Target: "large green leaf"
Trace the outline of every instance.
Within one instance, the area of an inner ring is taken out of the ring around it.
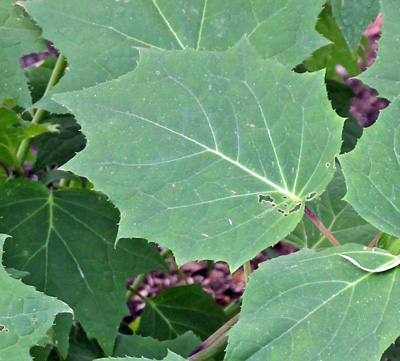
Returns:
[[[322,192],[333,176],[335,155],[339,153],[343,121],[334,113],[327,98],[322,73],[296,74],[275,61],[261,59],[244,38],[238,45],[225,53],[212,52],[143,50],[137,70],[117,80],[82,91],[56,96],[57,100],[72,109],[89,141],[89,146],[63,167],[89,178],[99,190],[103,190],[121,210],[120,237],[140,236],[173,249],[180,263],[201,259],[225,260],[233,270],[267,247],[276,243],[294,229],[303,215],[304,203]]]
[[[293,67],[326,42],[314,29],[318,14],[321,10],[324,0],[319,0],[311,3],[307,0],[290,1],[260,0],[139,0],[121,1],[107,0],[102,2],[102,6],[98,6],[95,0],[81,0],[69,1],[36,0],[25,3],[29,12],[43,29],[45,36],[53,41],[67,58],[71,66],[71,70],[53,91],[57,93],[86,88],[122,75],[130,71],[136,66],[138,59],[138,47],[173,49],[195,48],[201,50],[225,50],[239,41],[246,33],[252,43],[263,56],[276,58],[283,63]],[[63,111],[60,106],[50,101],[50,94],[37,104],[53,111]],[[93,38],[101,38],[101,42],[94,42]]]
[[[367,222],[346,202],[342,200],[346,193],[346,187],[344,177],[339,166],[332,181],[325,192],[318,198],[312,201],[308,206],[341,244],[352,243],[359,243],[367,245],[372,241],[379,231]],[[290,235],[286,237],[286,241],[290,242],[299,248],[323,249],[332,246],[331,242],[327,239],[311,221],[308,217],[304,217],[297,227]]]
[[[391,101],[400,94],[400,38],[398,34],[400,30],[400,25],[399,21],[400,15],[400,2],[396,0],[380,0],[381,4],[382,20],[383,24],[382,29],[382,37],[379,42],[379,46],[377,54],[378,58],[370,68],[359,77],[365,83],[378,90],[380,96],[387,98]]]
[[[154,361],[154,359],[130,357],[120,358],[110,358],[112,357],[108,358],[97,359],[97,361]],[[161,361],[186,361],[185,359],[178,355],[172,352],[169,352],[167,356]]]
[[[276,361],[281,360],[294,361],[317,360],[342,361],[352,361],[359,360],[378,361],[385,350],[396,338],[400,331],[400,280],[398,267],[386,272],[377,274],[362,271],[340,255],[346,255],[354,258],[362,253],[366,265],[382,266],[388,262],[387,254],[364,251],[364,246],[355,244],[332,248],[318,253],[308,250],[304,250],[286,257],[280,257],[262,264],[259,269],[252,274],[244,295],[240,319],[230,332],[226,360],[233,361]]]
[[[400,237],[400,189],[399,185],[400,169],[400,99],[396,99],[386,110],[382,111],[380,118],[373,126],[364,130],[364,135],[358,143],[355,150],[339,157],[342,166],[348,190],[345,200],[350,203],[359,214],[378,229],[390,234]]]
[[[143,337],[137,334],[131,335],[125,335],[119,334],[117,337],[116,344],[113,355],[119,357],[127,356],[138,357],[143,357],[160,360],[167,356],[169,350],[174,352],[183,357],[187,358],[193,350],[201,344],[201,340],[192,332],[190,331],[172,340],[160,341],[151,337]]]
[[[353,52],[357,50],[360,40],[368,25],[376,19],[380,10],[380,1],[374,0],[331,0],[332,6],[333,14],[350,48]]]
[[[0,188],[0,228],[14,237],[5,246],[5,265],[31,273],[24,278],[24,282],[34,285],[47,294],[56,296],[69,304],[74,310],[77,318],[87,330],[89,337],[97,338],[106,351],[111,354],[115,336],[121,319],[127,312],[125,301],[125,284],[128,277],[141,273],[165,268],[165,264],[156,249],[143,240],[138,239],[132,240],[124,239],[115,250],[114,244],[119,216],[118,211],[103,195],[84,189],[74,189],[50,192],[42,183],[19,179],[7,183]]]
[[[20,6],[15,5],[16,0],[0,0],[0,104],[3,99],[13,99],[16,104],[26,108],[31,104],[31,98],[27,83],[27,79],[19,64],[19,59],[24,55],[36,52],[47,50],[45,42],[40,37],[40,30]]]
[[[32,287],[24,285],[21,281],[11,278],[1,264],[0,272],[0,361],[31,361],[32,359],[29,354],[30,349],[43,339],[48,331],[52,326],[56,315],[62,313],[72,313],[72,310],[64,303],[60,301],[36,291]],[[7,236],[0,234],[0,254],[2,254],[4,242]],[[7,242],[13,242],[10,238]]]
[[[211,295],[202,290],[201,284],[194,284],[185,286],[176,287],[165,290],[152,299],[147,299],[147,303],[143,311],[140,322],[139,328],[137,332],[143,336],[150,336],[162,341],[173,339],[191,330],[204,340],[220,327],[228,320],[221,307],[216,304]]]

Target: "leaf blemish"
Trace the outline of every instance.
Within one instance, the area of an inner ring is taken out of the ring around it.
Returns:
[[[299,211],[300,207],[301,209],[302,203],[303,202],[298,202],[298,204],[297,202],[291,210],[289,210],[289,214]]]
[[[309,201],[313,199],[317,194],[316,192],[313,192],[309,194],[306,198],[307,201]]]
[[[277,211],[285,216],[289,216],[288,215],[283,209],[279,208],[278,207]]]
[[[264,201],[264,202],[271,203],[271,205],[275,205],[274,203],[274,201],[275,203],[274,198],[269,195],[258,195],[258,202],[261,203]]]

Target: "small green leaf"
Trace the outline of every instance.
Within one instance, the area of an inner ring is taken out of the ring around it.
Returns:
[[[242,309],[239,322],[230,331],[226,359],[230,361],[278,361],[282,360],[293,361],[316,360],[343,361],[366,360],[379,360],[382,354],[398,335],[400,326],[400,286],[399,267],[383,273],[364,272],[341,256],[365,253],[369,263],[382,266],[390,256],[379,253],[365,252],[363,246],[353,244],[329,249],[318,253],[308,250],[304,250],[288,256],[275,258],[262,264],[251,276],[244,295]]]
[[[46,120],[53,125],[60,125],[59,133],[55,134],[53,133],[43,134],[35,138],[34,143],[38,146],[37,158],[33,169],[34,173],[46,167],[61,166],[73,157],[84,148],[86,144],[86,140],[84,136],[81,132],[80,127],[72,116],[68,116],[64,117],[55,117]]]
[[[5,99],[13,99],[15,103],[25,108],[31,106],[31,98],[27,83],[27,79],[19,64],[19,59],[24,55],[41,51],[46,51],[47,48],[44,40],[40,38],[41,30],[23,10],[20,5],[16,5],[14,0],[0,0],[0,57],[1,61],[0,72],[0,103]]]
[[[399,17],[400,19],[400,9],[398,0],[381,0],[382,24],[382,36],[378,44],[379,46],[377,54],[377,59],[371,67],[359,77],[363,82],[377,90],[380,96],[388,99],[391,101],[400,94],[400,38],[398,35],[400,28]]]
[[[380,1],[374,0],[365,0],[361,1],[357,0],[331,0],[332,6],[333,14],[352,52],[356,51],[359,45],[362,36],[368,25],[376,19],[380,10]]]
[[[165,290],[152,299],[148,299],[141,317],[138,333],[143,336],[150,336],[162,341],[174,339],[179,336],[190,330],[204,340],[220,327],[228,320],[221,307],[216,304],[211,295],[202,290],[201,284],[194,284],[185,286],[176,287]]]
[[[307,205],[341,244],[352,243],[359,243],[368,245],[379,231],[367,222],[346,202],[342,200],[346,193],[346,187],[343,175],[339,165],[333,179],[324,193],[319,197],[311,202]],[[299,248],[322,249],[332,247],[332,243],[327,239],[311,221],[308,217],[304,217],[294,231],[286,237],[286,241],[293,244]]]
[[[345,178],[348,191],[345,198],[361,216],[381,231],[400,237],[400,209],[399,205],[400,193],[399,183],[400,175],[400,99],[396,99],[388,108],[382,111],[378,121],[372,126],[364,130],[364,134],[353,151],[339,157]]]
[[[357,54],[353,54],[350,50],[344,37],[332,13],[332,7],[327,3],[320,15],[316,26],[316,30],[332,42],[332,44],[327,45],[315,51],[304,63],[308,70],[311,71],[326,69],[326,78],[331,79],[338,78],[338,74],[336,70],[337,65],[344,67],[349,75],[352,76],[358,75],[361,71],[357,61]]]
[[[68,106],[76,115],[89,141],[89,147],[72,159],[64,168],[86,176],[94,183],[96,188],[105,192],[121,211],[120,237],[140,236],[172,249],[180,264],[201,259],[225,260],[234,270],[265,248],[276,243],[293,230],[303,215],[304,203],[323,191],[333,176],[335,155],[339,153],[343,121],[336,115],[327,99],[322,73],[297,74],[273,60],[263,60],[244,38],[240,43],[226,53],[212,52],[143,50],[140,63],[136,70],[118,79],[83,91],[56,95],[57,101]]]
[[[97,338],[106,351],[111,354],[119,323],[127,311],[125,303],[125,290],[126,280],[134,275],[158,269],[165,269],[165,263],[156,248],[141,239],[122,239],[115,250],[114,244],[119,216],[118,211],[103,195],[84,189],[73,189],[51,192],[42,183],[21,179],[8,182],[0,188],[0,230],[8,231],[14,237],[5,246],[5,265],[31,273],[23,280],[50,295],[56,296],[69,304],[74,310],[77,318],[87,330],[89,337]]]
[[[29,122],[24,122],[15,112],[4,107],[0,107],[0,160],[1,160],[11,166],[16,162],[16,156],[19,145],[25,139],[32,138],[38,135],[49,131],[46,125],[33,124]]]
[[[389,252],[394,255],[398,255],[400,252],[400,239],[397,239],[393,240],[391,235],[384,233],[383,232],[380,236],[376,245],[377,248],[385,249]]]
[[[32,287],[24,285],[21,281],[11,278],[1,265],[0,268],[0,359],[6,361],[33,361],[29,354],[30,349],[43,339],[49,329],[51,329],[55,316],[61,313],[72,313],[72,310],[64,303],[54,298],[45,295],[37,291]],[[3,246],[5,240],[7,236],[0,234],[0,254],[2,254]],[[7,242],[13,242],[10,238]]]
[[[190,330],[182,335],[172,340],[160,341],[151,337],[143,337],[139,335],[125,335],[119,334],[117,337],[116,344],[113,355],[117,357],[131,356],[134,357],[143,357],[160,360],[167,356],[169,350],[170,350],[185,358],[187,358],[193,350],[201,344],[201,340]]]

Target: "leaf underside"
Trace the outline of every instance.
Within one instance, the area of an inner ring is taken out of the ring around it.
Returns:
[[[54,96],[60,103],[68,106],[77,117],[89,142],[88,147],[63,167],[90,178],[97,188],[105,192],[121,211],[119,237],[140,236],[173,249],[180,263],[203,259],[224,260],[235,269],[265,248],[276,243],[291,231],[302,217],[305,202],[321,193],[333,176],[335,155],[340,152],[342,120],[335,114],[326,98],[322,73],[298,75],[273,60],[262,60],[244,38],[239,44],[225,53],[210,52],[142,50],[140,63],[136,70],[117,80],[85,90]]]
[[[364,251],[363,246],[354,244],[333,248],[317,253],[310,250],[303,250],[290,256],[282,257],[264,263],[252,275],[244,296],[240,320],[230,332],[226,360],[233,361],[249,360],[254,361],[274,360],[303,361],[319,360],[340,361],[368,360],[378,361],[385,350],[398,336],[400,309],[400,278],[398,274],[398,267],[384,273],[371,273],[361,270],[346,259],[342,255],[358,259],[373,268],[383,266],[394,257],[380,252]]]
[[[372,126],[364,130],[364,134],[353,151],[339,157],[346,181],[348,191],[345,198],[361,216],[381,231],[400,237],[400,188],[399,184],[400,172],[400,100],[396,99],[388,108],[382,111],[378,121]]]
[[[136,66],[138,59],[138,47],[158,49],[180,50],[186,48],[223,51],[234,45],[246,34],[251,42],[262,56],[276,59],[292,68],[318,48],[328,42],[314,30],[315,22],[325,0],[318,0],[312,3],[307,0],[290,1],[258,0],[251,1],[241,0],[139,0],[122,1],[104,0],[101,6],[95,6],[93,0],[79,0],[69,1],[35,0],[23,4],[43,30],[45,37],[51,39],[55,45],[67,58],[71,69],[49,95],[43,98],[37,105],[53,112],[66,112],[65,108],[61,107],[50,99],[52,94],[82,89],[116,78],[130,71]],[[101,42],[93,42],[93,38],[102,38]]]

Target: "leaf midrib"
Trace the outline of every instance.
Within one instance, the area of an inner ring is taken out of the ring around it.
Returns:
[[[230,158],[222,153],[207,146],[185,135],[173,130],[166,127],[147,118],[141,116],[127,111],[126,112],[111,108],[102,104],[94,104],[94,105],[107,110],[110,111],[127,116],[136,118],[167,131],[199,146],[209,152],[221,158],[235,166],[240,169],[272,187],[277,190],[282,194],[290,198],[296,202],[302,202],[298,197],[287,190],[282,188],[266,178],[258,174],[247,168],[238,162]]]

